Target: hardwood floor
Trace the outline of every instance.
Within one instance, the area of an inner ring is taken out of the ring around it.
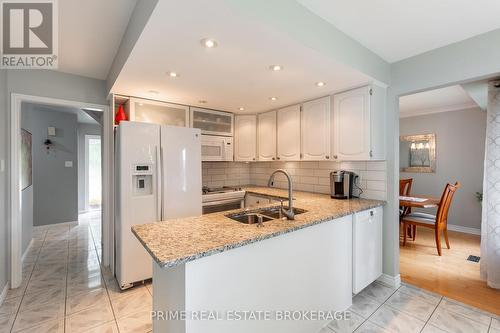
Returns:
[[[486,286],[486,283],[479,278],[479,263],[474,263],[466,260],[469,255],[480,256],[480,236],[448,231],[451,249],[447,250],[443,239],[442,257],[438,256],[435,244],[434,231],[426,228],[418,228],[416,242],[409,240],[404,248],[400,242],[400,270],[402,281],[412,284],[416,286],[442,295],[495,314],[500,316],[500,290],[493,289]]]

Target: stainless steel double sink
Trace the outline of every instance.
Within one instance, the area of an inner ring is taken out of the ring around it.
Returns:
[[[239,212],[226,215],[226,217],[230,218],[238,222],[246,224],[256,224],[261,225],[265,222],[278,219],[286,219],[286,216],[283,214],[281,206],[276,206],[272,207],[268,207],[252,210],[247,210]],[[298,208],[293,208],[294,213],[295,215],[302,214],[308,211]],[[284,209],[288,209],[289,207],[283,206]]]

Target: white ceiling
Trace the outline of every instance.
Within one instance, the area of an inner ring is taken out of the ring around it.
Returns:
[[[416,55],[490,31],[500,28],[500,0],[412,0],[408,1],[390,0],[296,0],[301,4],[374,52],[390,63]]]
[[[408,117],[427,114],[451,111],[455,111],[478,107],[478,106],[464,89],[459,85],[456,85],[447,87],[423,92],[406,96],[400,97],[400,117]]]
[[[59,71],[100,79],[106,78],[130,18],[132,12],[135,6],[136,0],[64,0],[58,2],[59,10]]]
[[[140,37],[113,88],[113,92],[122,94],[169,101],[183,104],[194,105],[240,113],[239,107],[245,107],[244,113],[255,113],[326,95],[333,92],[370,82],[371,78],[311,49],[270,27],[231,11],[223,0],[206,1],[160,1]],[[214,38],[220,44],[214,49],[206,49],[200,45],[200,40],[207,37]],[[280,72],[272,72],[267,68],[273,64],[281,64],[285,69]],[[169,78],[167,71],[176,71],[180,76],[176,78]],[[318,81],[326,81],[326,86],[320,88],[314,85]],[[277,101],[268,100],[273,96],[279,97]],[[200,104],[199,100],[206,100],[207,104]],[[150,94],[151,89],[160,93]]]
[[[78,123],[87,124],[92,124],[97,126],[98,122],[85,112],[78,108],[68,107],[56,105],[41,104],[37,103],[32,103],[22,102],[22,110],[31,110],[33,109],[45,111],[58,112],[67,113],[76,115]]]

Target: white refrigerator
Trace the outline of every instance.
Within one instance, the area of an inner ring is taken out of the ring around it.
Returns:
[[[202,214],[201,133],[199,129],[181,127],[163,126],[147,123],[122,121],[118,127],[116,138],[116,157],[117,171],[116,178],[115,229],[115,273],[121,289],[130,288],[134,283],[152,278],[152,258],[131,231],[133,225],[149,223],[174,218],[197,216]]]

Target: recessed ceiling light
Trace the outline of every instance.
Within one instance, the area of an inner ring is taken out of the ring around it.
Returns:
[[[321,87],[325,86],[325,83],[321,81],[317,82],[316,81],[316,86]]]
[[[246,109],[243,107],[239,107],[240,112],[241,111],[244,111]]]
[[[270,97],[269,99],[273,101],[275,101],[279,98],[275,97]]]
[[[284,68],[280,65],[273,65],[269,66],[269,69],[273,71],[279,71],[283,69]]]
[[[149,90],[148,92],[153,95],[157,95],[160,93],[158,91],[154,90]]]
[[[214,48],[218,46],[218,44],[215,40],[207,38],[203,39],[200,42],[202,45],[203,46],[207,48]]]
[[[168,72],[168,75],[173,78],[178,77],[179,77],[179,74],[175,72]]]

